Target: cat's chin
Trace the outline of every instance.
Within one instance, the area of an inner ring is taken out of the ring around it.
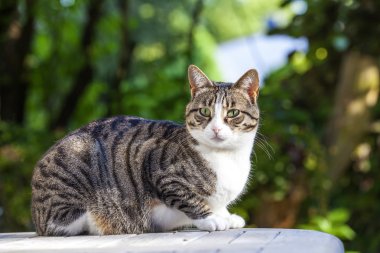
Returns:
[[[230,139],[217,137],[211,137],[213,138],[209,138],[206,140],[201,141],[200,144],[208,147],[209,148],[217,150],[227,150],[231,151],[235,149],[236,149],[236,145],[232,144]]]

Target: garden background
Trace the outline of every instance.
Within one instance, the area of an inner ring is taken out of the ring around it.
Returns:
[[[374,0],[152,0],[79,1],[70,0],[0,0],[0,232],[33,231],[30,214],[30,180],[34,165],[41,155],[59,138],[92,120],[113,115],[124,114],[183,122],[185,106],[189,98],[187,75],[187,66],[191,63],[198,65],[212,80],[222,80],[223,72],[215,56],[220,44],[258,34],[281,34],[307,39],[307,51],[295,50],[287,54],[286,63],[262,79],[259,103],[262,113],[260,132],[252,159],[254,171],[247,192],[231,209],[244,217],[249,227],[277,227],[314,229],[334,234],[344,241],[347,252],[380,252],[380,104],[379,100],[380,30],[380,1]],[[253,52],[246,57],[269,59],[274,56],[269,52],[258,55]],[[230,61],[231,65],[239,66],[239,62]],[[240,69],[242,74],[248,69]]]

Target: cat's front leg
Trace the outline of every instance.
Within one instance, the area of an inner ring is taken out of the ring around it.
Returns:
[[[240,216],[235,214],[231,214],[227,209],[228,208],[222,207],[224,208],[220,208],[215,211],[215,214],[221,216],[225,218],[229,221],[229,228],[233,228],[231,229],[237,228],[241,228],[245,226],[245,220],[241,217]]]
[[[203,196],[191,190],[191,186],[188,186],[187,182],[183,181],[181,182],[175,181],[170,184],[163,184],[163,187],[157,188],[160,192],[161,200],[168,206],[176,209],[184,213],[190,220],[191,224],[197,227],[198,229],[203,230],[211,231],[226,230],[230,228],[230,219],[213,213],[209,206],[206,202]]]

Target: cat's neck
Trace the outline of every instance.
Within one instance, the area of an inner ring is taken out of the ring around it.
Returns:
[[[226,149],[220,149],[201,144],[197,145],[195,148],[205,160],[210,169],[211,169],[215,172],[217,180],[215,185],[216,191],[207,200],[210,207],[214,210],[224,210],[226,206],[235,200],[241,193],[249,177],[249,173],[251,169],[251,162],[250,157],[254,141],[255,134],[252,134],[240,139],[239,144]]]

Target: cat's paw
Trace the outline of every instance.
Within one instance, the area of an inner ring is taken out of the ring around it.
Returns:
[[[213,214],[203,219],[194,220],[194,224],[197,228],[201,230],[212,231],[217,231],[226,230],[230,228],[230,224],[229,219]]]
[[[241,217],[235,214],[231,214],[229,217],[229,221],[230,225],[229,228],[241,228],[245,226],[245,220]]]

